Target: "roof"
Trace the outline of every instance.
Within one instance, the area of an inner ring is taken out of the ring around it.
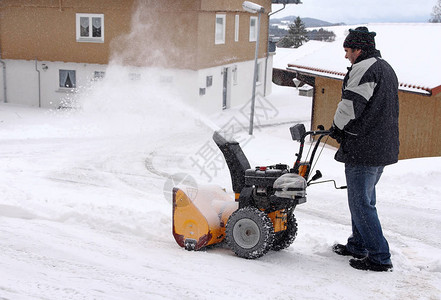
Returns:
[[[303,66],[291,64],[288,64],[288,69],[308,74],[339,79],[343,80],[345,73],[334,71]],[[432,95],[435,95],[441,92],[441,85],[437,87],[433,88],[426,87],[418,85],[399,82],[399,90],[414,92]]]
[[[441,39],[435,37],[441,36],[441,24],[431,23],[402,23],[398,24],[383,23],[379,24],[363,24],[376,33],[376,47],[381,53],[383,58],[391,64],[398,77],[400,90],[432,95],[441,94],[441,79],[439,75],[441,71]],[[341,26],[327,27],[326,30],[334,31],[337,37],[335,42],[330,43],[311,41],[300,47],[297,54],[293,51],[298,49],[289,49],[282,51],[282,55],[289,56],[289,60],[285,58],[285,68],[296,71],[321,76],[342,79],[351,63],[344,57],[343,42],[349,28],[354,28],[361,25],[353,25],[351,26]],[[293,54],[288,55],[288,50]]]

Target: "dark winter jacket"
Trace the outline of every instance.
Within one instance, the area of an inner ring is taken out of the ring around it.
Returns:
[[[398,90],[398,81],[395,73],[391,66],[382,58],[379,51],[375,50],[370,53],[363,52],[349,70],[344,79],[342,91],[342,98],[334,117],[334,125],[344,132],[340,147],[335,156],[335,160],[353,165],[382,166],[398,162],[399,146],[399,140],[398,117],[399,113]]]

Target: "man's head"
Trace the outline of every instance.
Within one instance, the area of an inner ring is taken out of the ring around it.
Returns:
[[[355,29],[350,29],[348,34],[343,44],[346,53],[345,58],[349,59],[353,64],[362,51],[369,52],[375,49],[375,40],[376,32],[369,32],[368,27],[358,27]]]

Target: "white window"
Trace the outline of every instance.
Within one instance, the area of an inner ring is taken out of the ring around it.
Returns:
[[[215,34],[215,44],[225,44],[225,37],[226,15],[224,14],[216,14]]]
[[[249,41],[252,42],[257,41],[257,24],[258,18],[254,16],[251,16],[250,19],[250,24],[249,37]]]
[[[77,42],[89,42],[104,43],[104,14],[86,14],[76,13],[76,38]]]
[[[239,15],[235,15],[235,42],[238,42],[239,40]]]
[[[59,87],[62,88],[70,88],[68,89],[76,88],[76,71],[74,70],[64,70],[60,69],[59,72]]]

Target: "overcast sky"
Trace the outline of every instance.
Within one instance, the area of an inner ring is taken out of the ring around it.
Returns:
[[[278,18],[291,15],[303,17],[310,17],[334,23],[341,22],[348,24],[356,24],[372,22],[426,22],[431,18],[432,9],[436,4],[438,0],[365,0],[361,1],[357,0],[300,0],[304,3],[298,5],[292,4],[288,4],[284,10],[275,14],[272,18]],[[272,4],[272,10],[273,12],[283,7],[281,4]]]

